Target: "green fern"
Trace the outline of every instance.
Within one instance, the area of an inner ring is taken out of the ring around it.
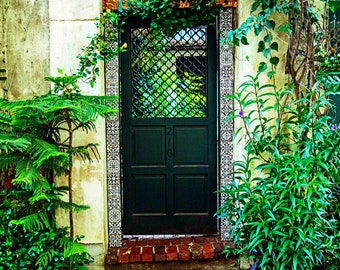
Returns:
[[[16,178],[13,180],[13,184],[17,184],[22,186],[28,189],[30,191],[32,187],[32,183],[38,179],[39,179],[40,175],[40,172],[38,167],[33,166],[33,161],[28,158],[24,157],[23,156],[22,160],[17,163],[16,168]]]
[[[63,267],[70,269],[86,269],[81,265],[90,263],[92,259],[84,247],[78,243],[80,238],[73,239],[73,228],[57,228],[55,213],[57,209],[63,209],[69,214],[71,226],[72,214],[90,208],[87,206],[75,204],[72,200],[72,164],[74,158],[80,158],[87,161],[100,158],[96,143],[92,142],[82,145],[73,146],[74,132],[78,134],[96,132],[96,121],[101,117],[105,118],[112,117],[118,112],[117,105],[117,97],[95,96],[87,96],[80,94],[79,79],[88,80],[92,86],[98,73],[97,61],[101,59],[111,58],[119,52],[120,48],[108,49],[102,54],[102,47],[114,43],[108,41],[115,37],[111,35],[104,41],[92,40],[89,46],[82,51],[87,54],[97,57],[95,63],[87,61],[89,56],[81,56],[80,68],[77,74],[67,75],[58,69],[59,76],[45,78],[54,84],[53,90],[48,94],[43,95],[27,100],[20,100],[10,101],[0,98],[0,172],[7,176],[6,181],[12,178],[13,186],[9,185],[3,193],[0,185],[0,200],[1,212],[7,215],[0,215],[0,228],[7,233],[0,232],[0,240],[12,245],[0,245],[0,253],[12,254],[7,257],[5,264],[0,260],[0,269],[4,265],[5,269],[29,269],[48,270]],[[67,176],[69,187],[56,187],[54,181],[57,176]],[[104,22],[111,23],[116,22],[117,17],[107,14],[111,19],[105,17]],[[102,44],[99,54],[93,44]],[[69,196],[68,201],[62,200],[65,196]],[[102,36],[95,36],[97,39]]]
[[[8,153],[17,151],[22,152],[24,152],[31,143],[30,141],[25,138],[20,136],[19,134],[9,133],[0,132],[0,154],[3,153]]]
[[[45,229],[49,229],[51,228],[49,220],[49,218],[46,212],[36,212],[38,213],[33,213],[29,215],[23,217],[18,220],[12,220],[10,223],[14,225],[19,225],[23,227],[24,231],[40,231]]]
[[[55,248],[53,247],[51,247],[41,253],[37,260],[36,265],[37,266],[39,270],[42,269],[46,269],[46,268],[48,265],[53,259],[55,255]]]
[[[69,157],[68,155],[59,151],[55,145],[49,143],[42,139],[36,138],[34,138],[31,145],[28,150],[28,151],[34,160],[33,165],[37,167],[39,167],[43,166],[46,161],[52,159],[56,162],[60,164],[68,163]]]

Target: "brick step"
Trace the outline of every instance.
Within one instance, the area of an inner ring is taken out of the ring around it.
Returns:
[[[122,247],[116,248],[109,248],[108,253],[106,256],[106,264],[108,265],[126,263],[155,262],[178,261],[183,261],[203,259],[223,258],[224,256],[222,253],[224,246],[231,246],[232,244],[226,241],[221,241],[220,236],[189,236],[191,237],[167,238],[136,238],[123,240]]]

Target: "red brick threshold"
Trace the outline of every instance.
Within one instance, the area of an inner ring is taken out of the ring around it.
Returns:
[[[195,236],[172,238],[139,238],[123,239],[122,247],[116,248],[109,248],[108,253],[106,256],[106,264],[108,265],[126,263],[155,262],[178,261],[183,261],[203,259],[223,258],[225,256],[221,253],[226,245],[230,247],[231,243],[226,241],[221,241],[220,236],[216,235],[210,236]]]

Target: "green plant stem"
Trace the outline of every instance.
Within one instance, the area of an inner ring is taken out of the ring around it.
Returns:
[[[68,143],[68,149],[71,149],[73,144],[73,132],[72,123],[70,118],[69,111],[66,109],[64,110],[65,118],[68,128],[68,134],[69,138]],[[72,165],[69,169],[68,177],[69,195],[69,203],[73,203],[72,186]],[[73,214],[72,210],[70,211],[69,212],[70,234],[70,235],[73,239],[74,235],[74,225]],[[72,156],[71,154],[69,157],[69,161],[71,165],[73,160]]]

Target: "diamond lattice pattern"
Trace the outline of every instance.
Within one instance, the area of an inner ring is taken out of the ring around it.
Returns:
[[[134,28],[131,32],[131,58],[132,76],[131,80],[132,94],[132,118],[176,118],[199,117],[206,117],[207,111],[207,85],[206,81],[207,61],[207,47],[206,28],[201,28],[197,28],[182,30],[171,36],[166,36],[147,28]]]

